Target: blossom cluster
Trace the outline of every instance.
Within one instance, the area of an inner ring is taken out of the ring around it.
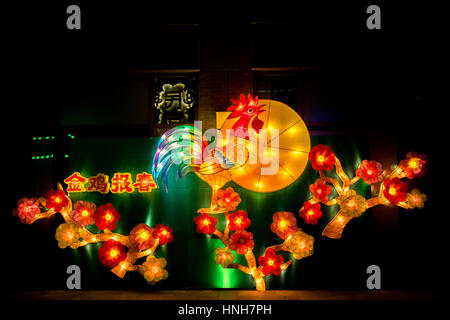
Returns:
[[[18,201],[18,206],[12,213],[20,218],[20,222],[30,224],[36,220],[48,217],[60,211],[66,221],[58,226],[54,235],[60,248],[69,247],[73,249],[95,242],[103,242],[98,252],[98,258],[101,263],[110,268],[120,267],[123,274],[139,257],[147,256],[147,260],[143,264],[132,269],[140,272],[150,285],[167,278],[168,272],[164,269],[166,262],[164,258],[155,258],[152,254],[158,245],[163,245],[174,241],[172,228],[159,224],[152,228],[144,223],[137,224],[130,232],[128,237],[112,233],[120,219],[120,214],[111,203],[99,206],[87,201],[76,201],[73,207],[70,199],[62,189],[49,191],[45,198],[23,198]],[[104,233],[92,234],[86,227],[94,225]],[[130,256],[130,247],[132,252]]]

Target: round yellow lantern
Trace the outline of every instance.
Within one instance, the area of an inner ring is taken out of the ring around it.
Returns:
[[[250,131],[256,129],[257,134],[249,134],[245,142],[250,158],[257,159],[252,165],[243,167],[243,174],[231,177],[237,184],[248,190],[259,192],[273,192],[287,187],[299,178],[306,166],[310,149],[310,138],[308,130],[303,120],[292,108],[282,102],[271,100],[259,100],[258,103],[257,98],[258,112],[243,125]],[[219,127],[223,137],[227,137],[227,130],[234,129],[242,118],[228,116]]]

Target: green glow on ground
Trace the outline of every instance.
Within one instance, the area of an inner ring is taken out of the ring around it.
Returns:
[[[216,265],[214,260],[215,256],[215,248],[224,246],[222,242],[218,239],[215,239],[208,235],[207,242],[208,252],[211,252],[206,259],[207,259],[209,281],[212,287],[217,288],[237,288],[239,281],[239,275],[240,271],[233,269],[222,268],[222,265]]]

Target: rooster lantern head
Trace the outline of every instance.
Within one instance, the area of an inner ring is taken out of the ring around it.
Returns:
[[[231,99],[233,105],[227,108],[228,111],[232,111],[227,119],[238,118],[232,128],[234,131],[234,135],[248,140],[248,131],[250,122],[251,122],[251,126],[258,134],[262,128],[264,123],[257,116],[266,110],[262,110],[263,105],[258,105],[258,97],[253,98],[249,93],[247,99],[242,93],[239,100]]]

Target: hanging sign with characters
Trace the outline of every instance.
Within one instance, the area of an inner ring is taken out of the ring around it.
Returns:
[[[87,177],[82,176],[79,172],[75,172],[63,181],[67,186],[66,192],[98,192],[103,194],[112,193],[132,193],[136,191],[139,192],[150,192],[157,187],[152,175],[144,171],[144,172],[136,174],[134,182],[131,173],[114,173],[113,177],[110,180],[109,176],[103,173],[99,173],[95,176]]]

